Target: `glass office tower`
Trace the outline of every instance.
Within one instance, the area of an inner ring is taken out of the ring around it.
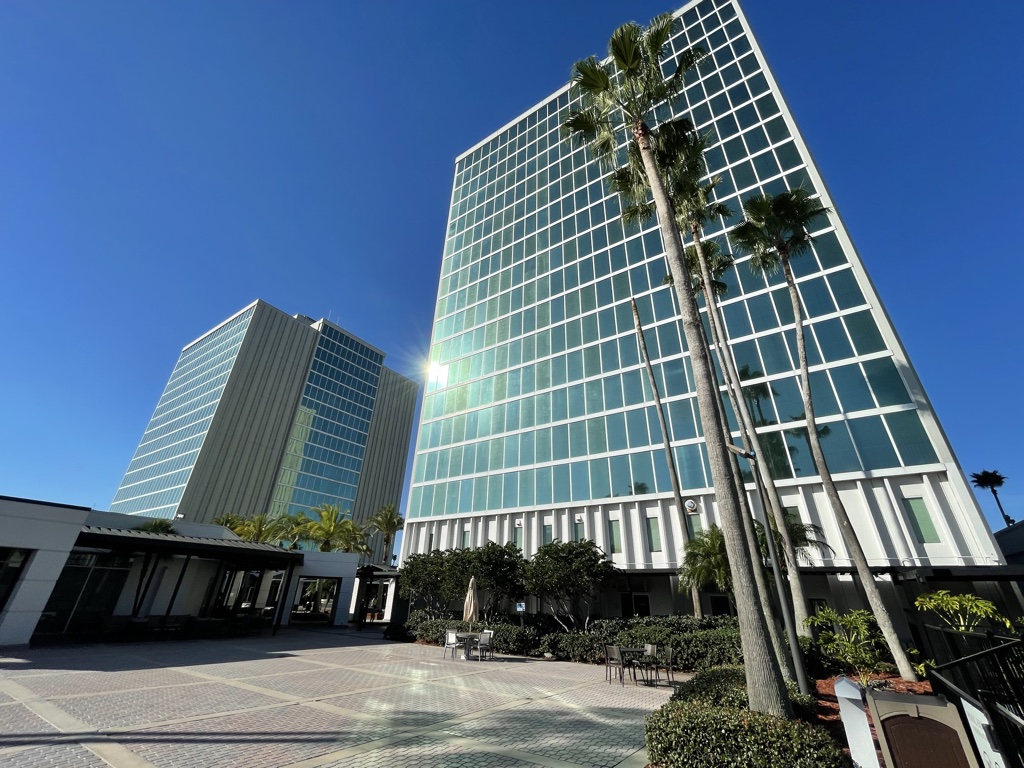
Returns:
[[[647,594],[655,612],[664,612],[679,559],[683,524],[692,532],[715,522],[714,497],[688,358],[656,222],[630,227],[620,221],[620,206],[588,152],[560,139],[559,126],[575,103],[565,87],[458,158],[434,320],[428,382],[419,427],[403,554],[514,540],[528,556],[550,539],[593,538],[626,572],[639,575],[628,591]],[[812,385],[824,449],[872,563],[881,566],[999,562],[998,550],[922,388],[837,213],[815,230],[813,252],[793,262],[806,312]],[[739,222],[744,198],[803,186],[834,206],[741,11],[734,0],[704,0],[677,11],[681,24],[671,43],[672,56],[693,45],[710,53],[690,76],[683,96],[657,110],[656,121],[685,116],[714,139],[706,156],[710,174],[721,178],[715,192],[734,214],[709,224],[704,234],[730,254],[729,229]],[[765,281],[742,257],[724,278],[729,291],[722,301],[728,336],[785,505],[824,530],[834,552],[815,564],[838,574],[851,568],[804,438],[791,306],[781,273]],[[685,517],[675,507],[659,428],[633,328],[629,297],[636,298],[666,409],[684,497],[695,502],[695,513]]]
[[[418,385],[383,366],[384,353],[327,321],[288,315],[259,300],[184,348],[111,506],[111,511],[172,519],[178,516],[204,523],[224,514],[298,514],[325,503],[339,505],[361,522],[384,504],[400,502]]]

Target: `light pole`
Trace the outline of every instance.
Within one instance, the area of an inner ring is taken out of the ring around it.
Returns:
[[[810,694],[811,690],[809,685],[790,607],[783,581],[772,530],[766,518],[762,523],[764,529],[769,558],[774,575],[778,598],[788,639],[798,686],[801,694]],[[728,450],[752,463],[757,461],[756,455],[727,442],[726,446]],[[762,511],[766,509],[765,499],[757,468],[754,467],[753,475]]]

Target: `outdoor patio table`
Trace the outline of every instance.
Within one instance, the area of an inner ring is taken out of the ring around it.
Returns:
[[[460,633],[456,633],[456,639],[460,642],[464,643],[464,653],[461,659],[466,660],[469,656],[471,643],[475,640],[479,641],[480,633],[468,632],[462,632]]]
[[[641,647],[620,647],[619,650],[624,660],[634,660],[638,657],[642,657],[645,653],[645,648]],[[635,671],[638,667],[641,671],[641,675],[644,679],[645,684],[648,684],[648,679],[646,669],[643,665],[634,665],[634,683],[636,679]]]

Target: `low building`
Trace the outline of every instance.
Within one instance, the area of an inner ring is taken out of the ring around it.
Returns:
[[[359,556],[354,554],[293,551],[272,545],[244,541],[224,527],[175,520],[173,534],[138,530],[148,519],[29,499],[0,496],[0,646],[93,639],[141,639],[153,636],[210,636],[272,629],[295,622],[335,625],[348,622]]]

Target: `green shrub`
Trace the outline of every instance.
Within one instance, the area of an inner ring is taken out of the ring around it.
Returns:
[[[675,701],[700,702],[710,706],[741,708],[747,708],[747,697],[746,680],[744,668],[738,665],[726,665],[700,670],[692,679],[677,686],[671,700]],[[816,713],[816,699],[812,696],[799,693],[797,685],[790,680],[787,685],[790,699],[797,717],[804,720],[813,721]]]
[[[565,633],[550,633],[541,638],[539,650],[542,653],[550,653],[555,659],[587,663],[599,663],[603,661],[605,653],[605,644],[602,637],[596,633],[588,632],[579,632]]]
[[[689,702],[699,702],[705,705],[738,708],[746,708],[748,704],[745,672],[743,667],[738,665],[712,667],[698,671],[690,680],[678,685],[671,698],[672,701]]]
[[[696,702],[711,706],[745,709],[748,705],[745,670],[741,665],[729,665],[708,668],[697,672],[692,679],[677,686],[670,700],[684,702]],[[816,721],[817,702],[814,696],[800,693],[795,682],[789,681],[787,685],[790,701],[796,717],[807,722]]]
[[[693,632],[673,637],[674,666],[681,669],[694,669],[698,670],[716,666],[742,664],[742,655],[739,631],[734,628],[720,628]]]
[[[517,655],[530,655],[537,652],[540,642],[538,632],[532,627],[528,626],[521,628],[518,623],[512,624],[503,619],[493,623],[475,622],[471,625],[460,620],[450,619],[436,619],[428,618],[423,611],[415,611],[406,622],[406,629],[415,636],[418,641],[438,645],[444,645],[446,631],[453,630],[460,632],[479,631],[485,628],[493,630],[492,645],[494,652]]]
[[[747,710],[707,706],[699,702],[671,701],[648,717],[645,733],[649,761],[660,768],[746,768],[752,766],[786,766],[790,768],[840,768],[845,765],[842,752],[825,730],[807,724]]]

